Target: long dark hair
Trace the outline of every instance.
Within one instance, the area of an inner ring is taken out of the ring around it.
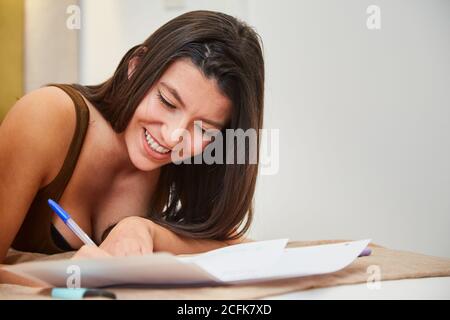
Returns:
[[[262,126],[264,98],[264,65],[261,40],[258,34],[247,24],[227,14],[209,11],[193,11],[181,15],[168,22],[158,29],[144,42],[130,49],[122,59],[113,76],[102,84],[90,86],[74,85],[96,107],[117,133],[123,132],[126,128],[139,104],[153,84],[159,79],[171,63],[180,58],[188,58],[208,77],[216,80],[222,93],[230,99],[233,108],[231,119],[225,129],[255,129],[257,133]],[[169,164],[162,167],[157,187],[148,212],[149,219],[183,236],[221,240],[231,240],[240,237],[246,233],[253,218],[253,198],[259,164],[244,163],[246,164]],[[139,56],[139,62],[130,79],[128,79],[129,60]],[[259,161],[259,133],[257,139],[257,158]],[[232,145],[225,141],[224,146]]]

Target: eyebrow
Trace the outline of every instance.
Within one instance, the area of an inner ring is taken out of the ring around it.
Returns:
[[[166,88],[185,109],[186,107],[186,106],[175,88],[171,87],[171,86],[164,82],[160,82],[160,84]],[[204,119],[200,119],[200,120],[213,126],[221,128],[225,126],[225,124],[224,124],[210,120]]]

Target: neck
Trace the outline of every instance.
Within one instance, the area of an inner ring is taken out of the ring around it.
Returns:
[[[126,145],[124,136],[124,132],[120,133],[113,132],[113,142],[110,147],[111,147],[109,151],[109,156],[111,157],[113,169],[115,170],[118,175],[129,175],[144,174],[144,172],[136,168],[131,161]]]

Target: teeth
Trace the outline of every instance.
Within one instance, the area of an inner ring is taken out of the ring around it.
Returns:
[[[148,134],[147,130],[145,130],[145,133],[146,139],[150,148],[157,152],[164,154],[169,152],[170,150],[165,148],[161,146]]]

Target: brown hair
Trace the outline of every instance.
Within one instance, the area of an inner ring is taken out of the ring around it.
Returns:
[[[257,133],[262,126],[264,98],[264,65],[261,39],[255,31],[242,21],[223,13],[208,11],[193,11],[181,15],[163,25],[141,44],[132,48],[125,54],[113,76],[105,82],[98,85],[88,86],[72,85],[93,103],[117,133],[125,130],[139,104],[153,84],[157,81],[172,62],[180,58],[188,58],[209,78],[216,80],[222,93],[230,99],[233,109],[231,119],[225,129],[255,129]],[[148,212],[148,218],[161,225],[183,236],[221,240],[235,239],[245,234],[250,226],[253,216],[253,198],[259,164],[244,163],[246,164],[169,164],[162,167],[157,187]],[[130,79],[128,79],[128,62],[134,57],[139,57],[139,62]],[[224,137],[224,155],[231,144]],[[257,139],[257,158],[259,161],[259,133]]]

